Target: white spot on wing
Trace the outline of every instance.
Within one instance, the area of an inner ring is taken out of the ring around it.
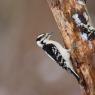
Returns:
[[[78,4],[82,5],[86,5],[85,4],[83,0],[77,0]]]
[[[83,12],[83,15],[85,18],[87,22],[89,19],[89,18],[86,12]]]
[[[83,40],[88,40],[87,34],[85,33],[80,33],[80,37],[81,36]]]
[[[78,18],[78,14],[77,13],[72,16],[72,17],[75,21],[78,26],[82,25],[81,24],[81,20]]]

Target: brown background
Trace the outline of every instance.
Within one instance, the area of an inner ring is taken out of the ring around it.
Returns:
[[[61,68],[46,55],[41,49],[37,47],[35,40],[38,35],[45,32],[54,32],[53,39],[58,41],[62,44],[62,38],[55,22],[51,12],[46,1],[47,0],[0,0],[0,95],[78,95],[82,95],[82,91],[79,86],[75,78],[71,75],[66,72]],[[95,0],[88,0],[88,1],[87,5],[91,16],[93,20],[93,23],[95,23]]]

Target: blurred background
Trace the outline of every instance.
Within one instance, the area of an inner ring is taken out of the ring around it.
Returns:
[[[54,32],[53,39],[56,40],[62,44],[62,38],[55,22],[51,12],[46,1],[47,0],[0,0],[0,95],[82,95],[82,91],[79,86],[75,78],[71,75],[66,72],[48,57],[36,44],[36,37],[40,34],[46,32]],[[87,2],[87,6],[89,10],[89,12],[93,20],[93,25],[95,22],[95,0],[88,0]]]

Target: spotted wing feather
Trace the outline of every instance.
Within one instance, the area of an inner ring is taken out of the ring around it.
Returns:
[[[65,61],[60,53],[57,48],[54,44],[46,44],[46,46],[45,44],[43,48],[47,54],[59,64],[59,65],[64,67],[65,63]]]

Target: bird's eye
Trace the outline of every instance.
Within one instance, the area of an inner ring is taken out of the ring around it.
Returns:
[[[36,41],[40,41],[45,35],[44,34],[39,36],[38,36],[36,40]]]
[[[36,41],[39,41],[43,38],[41,37],[39,38],[37,38]]]

